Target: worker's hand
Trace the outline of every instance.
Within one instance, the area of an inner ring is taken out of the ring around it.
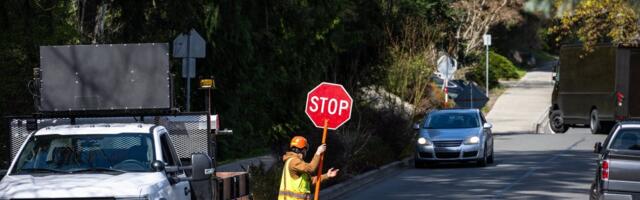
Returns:
[[[339,170],[339,169],[330,168],[327,173],[327,177],[332,178],[336,176],[337,176],[337,174]]]
[[[326,151],[326,144],[323,144],[318,147],[316,152],[315,155],[320,155]]]

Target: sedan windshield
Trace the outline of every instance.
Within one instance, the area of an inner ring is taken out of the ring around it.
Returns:
[[[112,172],[116,173],[129,172],[138,172],[151,171],[150,162],[154,160],[152,140],[149,134],[127,133],[121,134],[89,135],[48,135],[32,137],[27,143],[19,156],[16,167],[12,172],[17,174],[36,173],[71,173]]]
[[[429,116],[425,124],[424,128],[429,129],[453,129],[472,128],[476,128],[480,126],[477,114],[473,113],[433,113],[429,115]]]
[[[627,150],[640,150],[640,129],[621,129],[616,136],[612,141],[610,149]]]

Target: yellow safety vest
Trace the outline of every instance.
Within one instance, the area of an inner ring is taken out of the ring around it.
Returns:
[[[289,164],[292,159],[288,159],[285,163],[280,185],[278,200],[309,200],[311,191],[310,188],[311,184],[311,180],[308,174],[304,173],[299,177],[295,180],[291,175],[289,169]]]

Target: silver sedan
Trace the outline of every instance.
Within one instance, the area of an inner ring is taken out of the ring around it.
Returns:
[[[426,164],[433,164],[442,161],[476,161],[479,166],[485,166],[489,163],[493,163],[494,159],[493,142],[493,137],[491,131],[492,125],[488,123],[481,112],[477,109],[447,109],[443,110],[437,110],[430,112],[420,124],[416,124],[414,128],[418,131],[418,136],[416,146],[415,163],[416,167],[420,167]]]

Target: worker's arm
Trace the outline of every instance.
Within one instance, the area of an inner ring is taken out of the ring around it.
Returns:
[[[339,169],[330,168],[327,173],[326,173],[321,176],[322,182],[326,181],[328,179],[332,178],[336,176],[339,170]],[[317,180],[315,175],[313,178],[312,176],[312,184],[314,184],[318,181]]]
[[[305,162],[301,159],[295,159],[291,161],[290,166],[290,170],[295,172],[298,173],[304,173],[311,174],[315,173],[316,170],[318,166],[320,158],[320,155],[325,152],[326,148],[326,144],[321,144],[318,148],[311,162],[307,163]]]
[[[329,179],[328,175],[326,173],[322,175],[321,178],[322,179],[321,182],[323,182]],[[316,184],[317,180],[317,176],[313,176],[312,179],[312,184]]]
[[[310,163],[305,162],[301,159],[294,158],[290,163],[290,170],[299,174],[305,173],[309,174],[313,174],[316,172],[319,162],[320,157],[319,155],[315,155]]]

